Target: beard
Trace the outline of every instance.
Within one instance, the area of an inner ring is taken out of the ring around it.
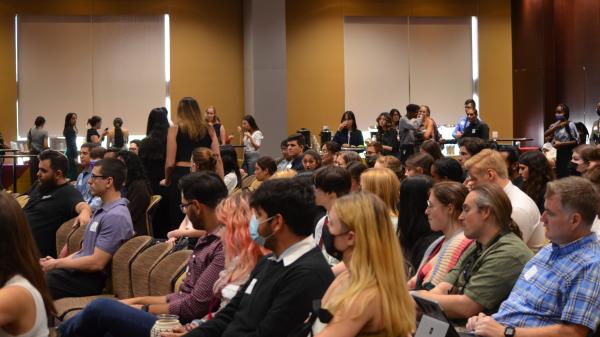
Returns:
[[[45,194],[53,190],[57,185],[54,179],[49,179],[51,180],[45,181],[40,180],[39,183],[40,181],[39,191],[43,194]]]

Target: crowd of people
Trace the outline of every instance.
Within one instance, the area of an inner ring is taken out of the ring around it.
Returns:
[[[187,96],[178,103],[176,121],[170,124],[165,107],[150,111],[145,139],[127,144],[129,132],[118,117],[112,130],[102,130],[100,116],[90,118],[86,141],[78,150],[75,145],[77,114],[68,114],[65,119],[66,154],[37,146],[37,179],[23,208],[8,193],[0,192],[0,253],[0,335],[48,336],[47,318],[56,315],[53,300],[102,294],[111,271],[110,262],[117,249],[134,236],[151,234],[159,241],[184,242],[192,251],[182,284],[170,294],[122,299],[98,298],[57,327],[60,336],[148,336],[159,314],[176,315],[182,325],[161,336],[392,336],[406,337],[415,333],[422,313],[412,296],[437,301],[451,322],[480,337],[585,336],[595,333],[600,323],[600,243],[596,234],[600,229],[600,147],[581,143],[576,125],[568,121],[568,107],[562,103],[556,110],[556,121],[545,134],[552,144],[539,151],[520,152],[518,148],[488,142],[489,127],[479,119],[474,100],[465,101],[465,116],[459,120],[453,134],[458,140],[460,151],[458,158],[445,157],[439,147],[442,140],[428,106],[408,104],[404,117],[396,108],[377,117],[378,134],[365,143],[352,111],[346,111],[332,140],[312,149],[303,134],[293,134],[281,142],[281,157],[262,156],[260,149],[265,139],[254,117],[246,115],[238,128],[242,160],[212,105],[202,112],[196,99]],[[56,247],[56,232],[61,224],[75,217],[74,224],[86,226],[81,249],[71,254]],[[145,211],[153,194],[163,196],[149,229],[146,225]],[[31,129],[31,140],[39,143],[44,133]],[[105,136],[110,147],[101,147]]]

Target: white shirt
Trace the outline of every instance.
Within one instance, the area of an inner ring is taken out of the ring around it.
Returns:
[[[278,257],[276,257],[276,262],[283,261],[284,268],[294,263],[298,259],[308,252],[316,246],[315,242],[312,236],[309,236],[302,240],[289,247]]]
[[[325,215],[318,221],[315,227],[315,230],[313,234],[315,243],[319,244],[320,241],[322,236],[325,220],[326,219],[328,215]],[[340,261],[328,254],[326,250],[324,244],[321,250],[323,255],[330,266],[333,266],[339,263]]]
[[[224,182],[228,190],[228,193],[232,193],[235,189],[238,183],[236,174],[234,172],[230,172],[224,176]]]
[[[524,192],[509,181],[504,190],[511,202],[512,206],[512,211],[511,216],[518,226],[522,233],[522,238],[529,248],[536,251],[542,247],[545,243],[545,234],[543,225],[540,221],[540,215],[539,210],[535,202]]]
[[[23,334],[19,335],[19,337],[46,337],[49,335],[49,331],[47,327],[47,317],[44,303],[41,295],[37,289],[26,279],[19,275],[15,275],[3,285],[3,287],[10,286],[18,286],[24,288],[31,294],[35,304],[35,320],[32,329]],[[13,337],[0,327],[0,337]]]
[[[250,140],[250,139],[245,137],[243,141],[244,145],[244,152],[258,152],[258,149],[255,149]],[[257,130],[252,133],[251,138],[254,140],[255,144],[260,146],[261,144],[262,139],[264,138],[262,132],[258,130]]]
[[[600,239],[600,220],[598,216],[597,215],[592,225],[591,231],[596,233],[598,237],[599,241]]]

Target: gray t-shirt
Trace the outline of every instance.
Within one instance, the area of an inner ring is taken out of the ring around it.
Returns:
[[[75,257],[92,256],[96,247],[109,254],[113,255],[123,243],[133,236],[133,226],[129,210],[127,206],[128,202],[125,198],[121,198],[113,202],[107,204],[103,204],[98,210],[96,210],[86,229],[83,240],[82,247]]]
[[[34,152],[35,153],[39,153],[44,150],[44,141],[48,136],[48,131],[41,128],[31,128],[28,133],[28,142],[30,142],[31,146],[30,150]]]

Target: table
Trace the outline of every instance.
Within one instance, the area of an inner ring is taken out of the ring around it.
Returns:
[[[8,155],[0,154],[0,158],[4,159],[7,158],[11,158],[13,159],[12,172],[13,189],[13,193],[17,192],[17,173],[16,169],[17,165],[17,159],[20,158],[28,158],[37,157],[37,155],[29,154],[18,154]]]

